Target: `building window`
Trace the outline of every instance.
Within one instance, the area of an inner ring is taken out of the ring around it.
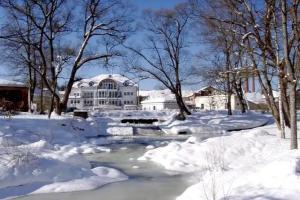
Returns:
[[[117,87],[116,83],[115,82],[115,81],[108,79],[107,80],[103,80],[99,85],[99,88],[102,89],[116,89]]]
[[[93,96],[93,92],[84,92],[83,95],[84,98],[93,98],[94,94]]]
[[[204,109],[204,104],[201,104],[201,109]]]

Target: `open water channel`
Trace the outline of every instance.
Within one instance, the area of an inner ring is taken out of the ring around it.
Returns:
[[[111,147],[112,151],[108,153],[99,153],[86,156],[86,157],[91,163],[92,167],[103,166],[113,167],[122,171],[130,178],[125,181],[108,184],[100,188],[94,190],[73,192],[58,193],[40,194],[25,196],[17,198],[19,200],[61,200],[59,199],[68,200],[100,200],[173,200],[178,196],[183,193],[186,188],[194,183],[195,180],[192,174],[181,174],[166,170],[157,164],[147,161],[140,161],[136,160],[148,150],[145,147],[150,144],[155,144],[155,146],[165,145],[166,141],[153,141],[150,143],[141,143],[139,142],[123,144],[112,144]]]

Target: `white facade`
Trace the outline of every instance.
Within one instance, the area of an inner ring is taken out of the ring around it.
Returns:
[[[209,96],[199,96],[195,97],[195,107],[200,109],[207,110],[223,110],[227,109],[227,96],[225,95],[213,95]],[[232,95],[231,100],[231,108],[234,110],[239,109],[239,104],[237,100],[235,95]]]
[[[174,109],[178,109],[178,106],[175,100],[157,99],[153,100],[149,99],[149,100],[142,101],[141,104],[143,110],[165,110]]]
[[[73,107],[73,108],[90,110],[101,109],[132,109],[136,108],[137,104],[137,92],[138,88],[136,84],[125,77],[118,74],[114,74],[110,75],[104,74],[88,79],[84,79],[80,81],[74,83],[72,90],[69,97],[68,104],[68,108]]]
[[[141,102],[141,108],[144,110],[165,110],[178,109],[178,106],[176,101],[175,96],[170,90],[166,89],[164,90],[156,90],[144,91],[140,91],[139,93],[141,97],[145,98],[146,99]],[[184,98],[193,94],[193,91],[185,90],[183,92],[182,90],[183,96]]]
[[[174,109],[178,109],[174,94],[172,94],[169,90],[165,89],[166,90],[156,90],[144,91],[140,91],[139,95],[143,97],[146,99],[141,102],[141,106],[142,110],[163,110]]]

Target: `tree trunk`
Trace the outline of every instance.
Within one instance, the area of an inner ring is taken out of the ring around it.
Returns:
[[[241,113],[245,113],[246,111],[246,104],[243,93],[242,87],[242,83],[240,78],[239,78],[237,83],[236,81],[236,76],[234,82],[233,80],[233,85],[232,85],[236,93],[238,101],[240,105]]]
[[[180,120],[184,120],[186,119],[185,115],[190,115],[191,113],[186,106],[183,100],[182,96],[177,93],[175,93],[176,100],[179,110],[180,114],[179,112],[179,116],[177,116],[177,119]]]
[[[51,97],[51,100],[50,107],[48,115],[48,119],[50,119],[51,115],[52,111],[53,113],[54,107],[55,94],[57,82],[56,79],[53,87],[53,91],[54,91]],[[59,98],[55,98],[58,99],[59,102]]]
[[[227,81],[226,79],[227,83],[227,107],[228,115],[232,115],[231,99],[232,94],[230,81],[229,78],[229,73],[227,76]]]
[[[291,127],[290,126],[291,134],[291,146],[290,144],[291,149],[296,149],[298,148],[297,139],[297,121],[296,100],[296,89],[297,85],[296,70],[297,70],[294,62],[294,65],[290,59],[290,49],[291,47],[289,43],[289,38],[287,24],[288,17],[287,16],[288,12],[289,12],[287,8],[287,1],[285,0],[281,0],[281,6],[282,26],[282,31],[283,39],[282,37],[285,62],[285,63],[287,67],[287,77],[289,85],[289,95],[290,99],[289,100],[290,117]]]
[[[34,95],[34,93],[36,86],[36,72],[33,70],[32,70],[30,66],[28,67],[29,73],[29,96],[28,94],[29,98],[29,106],[28,111],[32,113],[33,112],[32,107]]]
[[[282,81],[281,70],[279,70],[279,77],[278,84],[279,96],[278,101],[279,107],[280,123],[280,137],[284,139],[285,137],[285,125],[284,118],[283,103],[282,104],[283,96],[283,92],[281,87],[282,85]]]
[[[66,87],[64,91],[64,95],[61,102],[57,103],[56,113],[59,115],[61,115],[62,111],[66,109],[67,107],[67,105],[70,93],[71,93],[72,88],[75,81],[75,77],[76,73],[77,72],[76,67],[73,67],[71,74]],[[59,103],[59,107],[58,105]]]
[[[282,102],[283,110],[285,125],[290,128],[290,114],[289,110],[290,112],[289,105],[289,99],[287,93],[287,84],[285,80],[282,80],[281,83],[281,88],[280,88],[282,92]]]
[[[43,106],[44,102],[43,99],[44,101],[43,97],[44,99],[43,95],[43,91],[44,93],[43,88],[44,90],[43,86],[44,88],[43,79],[41,79],[41,84],[40,99],[40,114],[44,114],[44,104]]]
[[[296,149],[298,148],[297,137],[297,119],[296,102],[296,88],[297,84],[293,82],[290,85],[290,108],[291,126],[291,149]]]

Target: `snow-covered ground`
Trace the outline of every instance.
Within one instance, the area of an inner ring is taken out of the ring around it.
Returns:
[[[198,183],[188,188],[177,200],[217,200],[232,199],[236,200],[253,199],[268,200],[272,199],[289,200],[298,200],[300,193],[300,154],[299,150],[289,150],[289,139],[284,140],[277,137],[278,132],[274,124],[263,127],[257,128],[251,130],[237,131],[227,135],[208,139],[203,141],[195,137],[191,137],[184,142],[171,142],[167,146],[149,150],[139,160],[150,160],[160,164],[170,170],[174,170],[180,172],[192,172],[196,174],[194,177]]]
[[[266,124],[272,121],[271,117],[267,115],[263,115],[259,113],[251,112],[244,114],[240,114],[236,113],[232,116],[228,116],[226,111],[203,111],[201,112],[196,112],[189,116],[188,115],[186,121],[174,121],[176,113],[174,113],[167,121],[158,124],[163,131],[167,134],[193,134],[197,137],[199,137],[202,139],[220,135],[227,131],[231,131],[244,129],[248,129],[258,127]]]
[[[89,162],[81,155],[86,153],[109,152],[109,148],[96,145],[90,142],[84,136],[86,132],[93,131],[93,126],[86,120],[65,116],[63,117],[55,116],[50,121],[44,116],[24,114],[14,116],[12,119],[5,119],[0,115],[0,199],[33,193],[58,192],[62,192],[78,190],[87,190],[94,189],[111,182],[126,180],[127,176],[115,169],[104,167],[99,167],[92,169]]]
[[[110,111],[112,112],[91,113],[89,118],[85,119],[77,118],[68,115],[60,116],[53,115],[52,119],[48,120],[46,116],[22,113],[9,119],[0,118],[0,199],[34,193],[62,192],[93,189],[111,182],[122,181],[128,178],[125,174],[115,169],[101,166],[92,169],[90,164],[83,155],[95,153],[110,153],[110,147],[100,145],[109,143],[113,140],[104,137],[96,138],[90,138],[90,136],[105,135],[132,135],[131,124],[121,124],[121,119],[127,118],[142,119],[157,119],[161,121],[156,124],[167,134],[174,134],[183,133],[192,135],[186,142],[171,142],[167,146],[156,148],[152,146],[147,149],[149,151],[139,160],[149,160],[157,162],[168,169],[180,172],[196,172],[199,184],[192,186],[178,200],[209,199],[205,197],[212,191],[221,198],[226,195],[239,199],[239,195],[246,196],[257,194],[274,195],[279,198],[283,197],[275,192],[278,188],[287,191],[281,195],[292,194],[292,187],[300,183],[298,179],[300,168],[298,151],[288,151],[288,141],[279,140],[275,135],[276,130],[274,125],[246,131],[226,132],[230,130],[246,129],[263,125],[270,121],[270,116],[256,113],[238,114],[228,118],[225,112],[202,112],[194,113],[183,122],[174,121],[175,112],[170,111],[158,112],[136,111]],[[270,181],[273,177],[277,182]],[[281,173],[274,172],[281,169]]]

